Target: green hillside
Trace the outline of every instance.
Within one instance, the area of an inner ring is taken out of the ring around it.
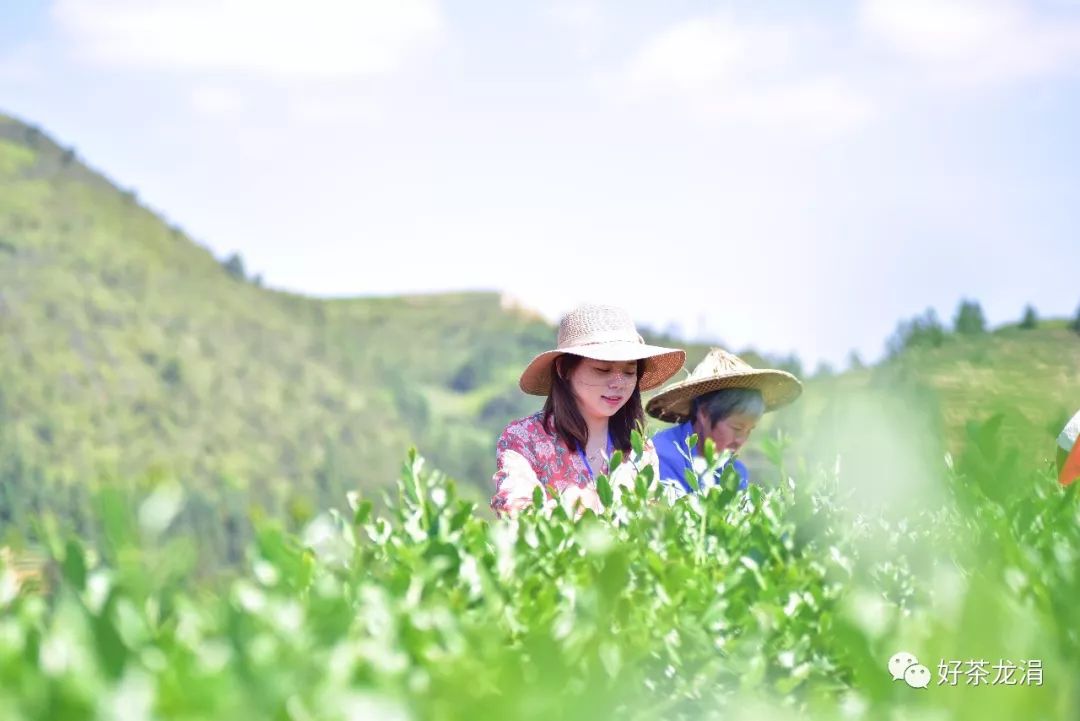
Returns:
[[[31,126],[0,115],[0,530],[27,523],[48,507],[82,524],[89,518],[88,488],[105,478],[147,487],[174,478],[189,488],[188,519],[224,554],[251,506],[287,519],[305,520],[317,509],[339,504],[347,489],[384,486],[395,476],[408,445],[417,444],[432,464],[463,480],[476,498],[486,493],[495,436],[506,422],[537,409],[538,401],[517,391],[516,377],[529,358],[552,345],[552,325],[490,293],[323,300],[274,291],[226,269],[217,258],[62,147]],[[1040,459],[1048,454],[1046,437],[1080,402],[1080,340],[1059,321],[1029,331],[1012,328],[973,338],[948,337],[939,349],[914,349],[881,366],[809,382],[803,400],[769,420],[748,453],[752,459],[771,427],[784,427],[809,448],[831,453],[841,430],[892,404],[950,448],[960,443],[966,421],[1008,411],[1005,431]],[[690,366],[705,354],[705,346],[688,347]],[[680,344],[669,338],[646,333],[655,342]]]
[[[1080,337],[1061,320],[1049,320],[1030,330],[1011,325],[977,335],[946,334],[939,347],[912,347],[876,366],[808,381],[802,400],[763,422],[762,437],[782,428],[790,436],[796,455],[845,469],[840,475],[852,490],[871,502],[905,509],[906,502],[921,503],[941,492],[941,459],[947,455],[964,472],[986,474],[988,466],[995,469],[1004,496],[1012,493],[1011,488],[1028,483],[1033,470],[1044,470],[1054,462],[1057,435],[1070,415],[1080,408]],[[996,457],[996,448],[1011,448],[1014,457]],[[977,434],[974,429],[997,417],[1001,418]],[[761,456],[752,448],[747,456],[752,460]]]
[[[1003,439],[1027,450],[1034,462],[1053,457],[1052,443],[1048,449],[1046,437],[1055,438],[1068,418],[1080,407],[1080,336],[1066,328],[1065,321],[1045,321],[1040,328],[1028,330],[1009,325],[988,334],[968,337],[954,335],[939,349],[912,349],[897,363],[897,373],[913,378],[934,389],[940,405],[944,427],[952,450],[958,450],[962,430],[969,419],[981,420],[998,413],[1004,414]]]
[[[525,360],[551,343],[551,325],[526,312],[504,307],[497,294],[465,294],[399,298],[317,300],[268,290],[230,275],[209,252],[163,221],[35,129],[0,116],[0,512],[7,521],[48,505],[79,517],[84,509],[85,487],[104,476],[150,483],[172,477],[201,492],[204,504],[239,515],[251,501],[271,512],[300,516],[340,500],[347,489],[389,483],[410,443],[422,444],[433,461],[461,478],[490,477],[492,437],[507,419],[532,407],[510,380]]]

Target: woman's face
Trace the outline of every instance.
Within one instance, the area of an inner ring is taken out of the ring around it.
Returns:
[[[610,418],[629,400],[637,385],[637,361],[617,362],[599,361],[585,358],[570,372],[569,381],[580,411],[584,417],[601,418]]]
[[[735,453],[745,444],[758,421],[759,417],[751,414],[741,413],[734,413],[710,426],[710,421],[704,410],[700,410],[698,416],[697,431],[703,445],[705,438],[711,438],[714,442],[718,452],[729,450]]]

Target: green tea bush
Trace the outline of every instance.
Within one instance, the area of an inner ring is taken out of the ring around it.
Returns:
[[[613,489],[604,476],[597,480],[604,513],[577,512],[542,498],[515,519],[494,520],[457,495],[454,483],[410,453],[396,491],[376,510],[371,500],[350,495],[347,511],[322,512],[298,537],[271,520],[255,519],[257,532],[243,571],[198,581],[200,560],[196,540],[169,530],[185,501],[180,488],[164,485],[136,505],[108,488],[97,497],[96,516],[103,527],[101,548],[88,548],[44,517],[49,558],[37,589],[19,582],[10,563],[0,573],[0,719],[720,719],[893,719],[1076,718],[1080,683],[1072,672],[1080,663],[1079,511],[1075,491],[1057,487],[1048,471],[1017,469],[994,443],[994,427],[973,426],[969,451],[942,470],[951,502],[897,519],[885,510],[854,507],[837,468],[785,468],[783,443],[767,442],[775,485],[738,490],[731,472],[709,491],[669,502],[646,470],[631,489]],[[1041,660],[1042,684],[938,684],[939,659]],[[929,688],[917,689],[891,678],[885,664],[896,651],[914,652],[935,676]]]

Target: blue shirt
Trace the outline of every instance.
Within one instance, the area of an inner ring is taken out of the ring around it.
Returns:
[[[689,459],[685,457],[688,451],[687,442],[693,432],[692,423],[688,421],[683,424],[671,427],[656,434],[652,439],[659,459],[660,471],[660,482],[676,480],[684,492],[689,493],[693,491],[685,479],[685,469],[692,469],[691,459],[696,457],[697,451],[696,447],[689,449]],[[746,489],[748,482],[748,470],[741,461],[735,458],[732,462],[740,478],[739,489]],[[715,482],[719,482],[720,475],[726,466],[723,466],[716,471]]]

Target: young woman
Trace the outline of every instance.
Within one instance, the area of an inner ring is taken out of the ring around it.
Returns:
[[[691,492],[684,471],[694,468],[694,458],[703,456],[705,439],[712,438],[718,454],[727,451],[737,454],[764,413],[792,402],[801,394],[802,384],[791,374],[778,370],[754,368],[738,357],[719,348],[713,348],[687,379],[674,384],[651,399],[648,404],[648,414],[660,420],[678,424],[656,434],[653,439],[659,457],[661,482],[676,496]],[[741,480],[740,487],[746,487],[749,475],[745,465],[733,456],[733,465]],[[688,439],[696,433],[698,441],[694,448],[688,448]],[[703,479],[707,483],[717,479]]]
[[[608,306],[585,305],[570,312],[560,322],[556,349],[538,355],[523,372],[519,384],[523,392],[546,397],[542,411],[508,425],[497,442],[497,471],[493,478],[495,490],[490,506],[499,514],[512,513],[532,504],[535,487],[543,488],[547,497],[558,496],[570,504],[602,510],[595,488],[595,477],[608,473],[608,458],[619,449],[627,460],[616,472],[612,485],[631,484],[640,465],[649,463],[659,470],[652,444],[647,442],[643,458],[633,462],[630,442],[632,430],[644,427],[641,391],[657,387],[683,368],[685,351],[645,344],[625,310]]]

